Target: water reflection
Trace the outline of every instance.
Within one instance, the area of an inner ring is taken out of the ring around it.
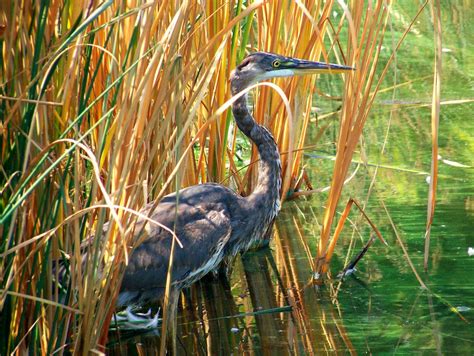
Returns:
[[[377,353],[408,353],[419,351],[444,353],[452,349],[464,354],[473,348],[474,326],[465,322],[449,308],[458,306],[466,319],[472,319],[472,309],[474,305],[473,260],[468,260],[467,249],[458,249],[452,244],[451,235],[444,238],[435,237],[433,241],[432,274],[421,276],[432,292],[421,288],[388,226],[384,225],[382,214],[378,218],[383,235],[392,243],[389,248],[375,242],[361,262],[355,275],[345,278],[344,282],[335,279],[318,289],[308,282],[311,275],[312,254],[315,250],[319,227],[313,216],[316,198],[287,204],[276,224],[274,238],[270,248],[248,253],[237,260],[230,280],[217,279],[209,276],[189,290],[182,298],[178,321],[178,354],[215,355],[246,354],[313,354],[339,352],[354,354],[362,352]],[[159,351],[160,337],[156,331],[147,334],[133,335],[122,333],[120,343],[115,335],[109,348],[110,354],[155,354]],[[392,205],[389,210],[394,221],[404,221],[398,228],[414,265],[421,270],[423,239],[411,239],[412,234],[419,235],[419,226],[406,217],[406,207]],[[450,205],[440,205],[438,210],[441,215],[436,226],[444,226],[447,235],[473,225],[464,218]],[[345,252],[351,248],[354,255],[363,243],[349,230],[342,238],[332,268],[335,276],[345,264]],[[411,207],[411,217],[415,222],[424,220],[425,206]],[[455,215],[459,221],[455,225],[449,222]],[[362,235],[370,233],[359,226]]]
[[[185,293],[182,297],[178,320],[177,354],[216,355],[224,355],[248,353],[253,354],[312,354],[324,351],[344,350],[355,354],[355,350],[345,329],[341,316],[341,312],[333,288],[318,289],[307,282],[311,272],[308,255],[306,262],[300,260],[296,251],[292,252],[295,234],[301,234],[301,226],[277,223],[275,228],[276,242],[272,250],[268,248],[246,254],[237,261],[232,275],[229,281],[208,276]],[[109,348],[110,354],[155,354],[159,351],[160,339],[158,331],[145,333],[120,333],[120,340],[116,332],[112,333]],[[304,241],[307,237],[299,235]]]

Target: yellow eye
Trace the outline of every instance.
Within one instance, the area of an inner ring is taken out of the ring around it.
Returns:
[[[274,60],[272,64],[273,67],[276,68],[280,67],[281,63],[279,60]]]

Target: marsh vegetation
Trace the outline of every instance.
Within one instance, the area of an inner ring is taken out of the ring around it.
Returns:
[[[121,278],[130,250],[137,212],[144,205],[184,186],[217,181],[247,196],[255,185],[257,153],[236,129],[229,108],[230,90],[228,82],[230,71],[250,52],[260,50],[314,60],[337,62],[358,68],[351,75],[273,80],[285,95],[265,85],[250,94],[254,116],[272,131],[282,154],[283,180],[283,210],[276,222],[271,246],[238,258],[228,285],[209,278],[182,295],[178,324],[178,352],[204,354],[275,351],[312,354],[337,350],[352,352],[411,352],[418,350],[466,353],[473,348],[472,310],[474,303],[472,260],[465,251],[473,246],[472,119],[472,26],[468,20],[474,15],[469,1],[443,2],[373,1],[349,1],[346,9],[339,1],[232,1],[82,2],[52,1],[4,1],[0,6],[0,130],[1,140],[0,203],[0,354],[51,353],[151,352],[161,345],[158,329],[137,334],[110,332]],[[360,263],[356,275],[340,280],[335,276],[378,230],[389,243],[389,247],[376,241]],[[89,244],[85,270],[81,262],[81,243],[110,220],[108,233]],[[58,260],[68,266],[72,282],[63,290],[55,283]],[[368,219],[358,209],[343,214],[349,197],[357,200]]]

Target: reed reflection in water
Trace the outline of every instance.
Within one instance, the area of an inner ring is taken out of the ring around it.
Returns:
[[[273,241],[270,247],[248,253],[236,260],[231,278],[227,280],[209,275],[191,288],[182,295],[178,317],[178,330],[177,353],[199,355],[262,354],[311,354],[337,350],[355,353],[344,327],[333,288],[329,287],[317,288],[308,283],[311,272],[311,258],[301,253],[306,249],[301,244],[315,236],[302,236],[301,219],[291,213],[282,214],[287,217],[292,216],[291,220],[281,219],[275,224]],[[160,338],[157,330],[144,333],[132,332],[111,332],[109,347],[109,354],[158,354]]]

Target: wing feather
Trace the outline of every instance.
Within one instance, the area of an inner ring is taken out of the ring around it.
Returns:
[[[223,250],[231,235],[231,226],[229,212],[225,204],[213,202],[193,201],[192,205],[185,202],[180,199],[178,206],[171,198],[161,202],[151,218],[165,225],[174,231],[183,245],[182,249],[176,244],[173,263],[172,279],[175,284],[188,285],[203,276],[218,265],[223,257]],[[164,229],[154,225],[144,229],[147,235],[144,241],[133,251],[122,282],[122,292],[147,291],[147,294],[153,293],[158,300],[161,296],[164,289],[169,265],[172,240],[172,235]]]

